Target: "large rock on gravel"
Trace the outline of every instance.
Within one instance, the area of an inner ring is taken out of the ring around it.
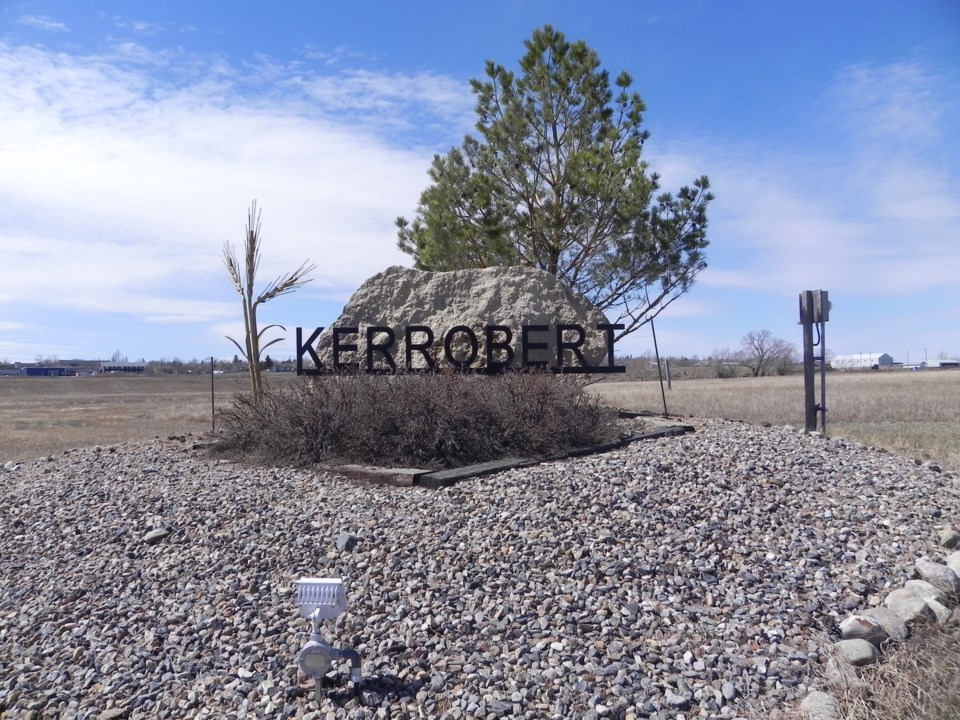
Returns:
[[[878,647],[889,638],[888,633],[877,619],[863,615],[851,615],[840,623],[840,631],[843,639],[861,639],[866,640]]]
[[[874,663],[878,660],[879,654],[876,646],[870,642],[864,639],[846,639],[839,641],[836,645],[837,649],[844,660],[850,664],[856,667]]]
[[[608,363],[608,333],[596,326],[608,324],[606,317],[583,296],[572,291],[547,272],[531,268],[499,267],[441,272],[425,272],[394,266],[368,279],[353,295],[340,317],[317,338],[317,354],[326,370],[334,367],[334,328],[356,328],[358,332],[340,337],[340,346],[351,345],[356,349],[339,352],[338,362],[367,365],[368,327],[388,327],[395,337],[389,351],[398,367],[406,366],[407,328],[413,326],[430,327],[434,340],[425,352],[412,348],[410,360],[412,369],[422,369],[428,366],[427,354],[441,366],[451,364],[446,355],[445,340],[450,329],[460,326],[470,328],[477,340],[476,356],[470,364],[471,368],[485,367],[488,357],[487,325],[509,327],[512,337],[508,340],[504,331],[495,331],[491,337],[494,343],[509,344],[514,354],[514,365],[522,362],[522,325],[548,326],[550,330],[530,332],[530,343],[545,344],[543,348],[530,348],[528,360],[556,365],[557,325],[580,325],[586,333],[578,349],[588,364],[598,366]],[[468,333],[454,333],[449,344],[455,362],[465,362],[472,354]],[[423,331],[409,335],[410,347],[425,344],[430,337]],[[370,356],[375,367],[385,368],[388,364],[381,352],[375,349]],[[371,336],[374,345],[386,344],[389,334],[380,332]],[[567,330],[562,338],[565,343],[575,343],[580,338],[575,331]],[[581,364],[570,349],[564,351],[566,365]],[[506,361],[507,356],[504,350],[494,350],[494,362]]]
[[[960,551],[956,551],[947,556],[945,560],[946,565],[953,570],[955,573],[960,574]]]
[[[945,593],[939,588],[924,580],[919,580],[913,579],[907,581],[903,587],[928,602],[935,601],[942,604],[947,601]]]
[[[801,710],[804,716],[808,720],[837,720],[839,717],[839,707],[834,697],[827,693],[820,691],[812,691],[801,703]]]
[[[909,629],[903,619],[888,607],[878,606],[864,612],[864,616],[874,619],[879,622],[891,640],[898,641],[903,641],[909,638],[910,633]]]
[[[904,588],[900,588],[892,591],[884,600],[884,605],[902,619],[905,624],[909,627],[921,622],[936,622],[936,615],[923,598]]]
[[[955,601],[960,595],[960,578],[955,571],[946,565],[940,564],[920,557],[915,563],[915,567],[921,578],[943,592],[950,601]]]

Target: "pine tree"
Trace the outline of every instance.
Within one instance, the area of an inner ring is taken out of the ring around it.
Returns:
[[[398,218],[398,247],[413,256],[418,269],[441,270],[517,264],[546,270],[588,298],[612,320],[626,324],[621,336],[633,331],[687,291],[705,265],[707,205],[713,198],[706,175],[673,194],[661,192],[658,174],[650,172],[641,152],[649,134],[642,127],[644,104],[625,71],[615,79],[615,92],[596,52],[581,41],[571,43],[549,25],[533,33],[517,75],[488,60],[485,80],[470,81],[476,98],[477,137],[467,135],[461,146],[434,158],[429,174],[432,184],[422,193],[414,221]]]

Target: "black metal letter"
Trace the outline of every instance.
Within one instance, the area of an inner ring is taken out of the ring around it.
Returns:
[[[606,339],[608,363],[607,368],[604,372],[618,373],[622,373],[626,371],[626,366],[616,366],[614,363],[614,345],[615,341],[614,336],[614,331],[625,329],[624,324],[616,324],[600,323],[595,327],[599,330],[605,331],[606,335]]]
[[[316,328],[310,336],[305,345],[302,341],[302,328],[296,327],[296,372],[298,376],[305,375],[319,375],[321,372],[322,364],[312,345],[325,328],[321,327]],[[315,368],[303,370],[303,355],[305,352],[309,355],[314,364]]]
[[[446,360],[458,370],[464,370],[476,359],[479,351],[478,341],[476,335],[470,327],[463,325],[452,327],[446,334],[444,340],[444,349]],[[457,361],[453,356],[452,349],[452,339],[456,333],[463,333],[467,335],[470,345],[470,352],[467,358],[461,361]]]
[[[580,349],[584,344],[585,340],[585,332],[583,326],[576,324],[566,324],[556,326],[556,341],[557,363],[557,368],[563,368],[564,364],[564,350],[569,349],[577,359],[581,368],[588,368],[589,364],[582,353]],[[565,331],[571,331],[577,333],[577,339],[570,342],[565,342],[563,335]]]
[[[548,349],[548,342],[531,342],[529,336],[531,332],[545,332],[549,330],[549,325],[522,325],[521,335],[522,367],[544,367],[549,365],[549,361],[533,361],[529,360],[529,350],[544,350]]]
[[[373,360],[374,351],[379,351],[383,356],[393,373],[396,373],[397,368],[394,359],[389,351],[395,341],[395,334],[391,328],[382,326],[368,326],[366,330],[366,372],[370,372],[374,371]],[[374,339],[378,333],[383,333],[387,335],[387,341],[381,344],[375,343]]]
[[[340,344],[340,336],[359,333],[359,327],[337,328],[336,326],[333,330],[333,364],[335,370],[346,370],[359,368],[359,363],[340,363],[340,353],[350,351],[357,352],[357,346],[355,343],[349,344]]]
[[[485,328],[485,334],[487,358],[486,372],[491,373],[501,372],[513,365],[514,355],[514,351],[511,345],[512,337],[512,331],[509,327],[501,325],[487,325]],[[504,360],[498,361],[494,360],[494,351],[500,351],[504,352],[506,356]],[[494,333],[504,333],[505,339],[501,342],[495,342],[494,337]]]
[[[405,327],[405,349],[406,371],[413,371],[412,355],[414,350],[419,351],[425,360],[430,371],[435,370],[436,366],[436,362],[429,352],[434,340],[434,335],[431,327],[418,325]],[[417,332],[426,334],[426,341],[422,343],[412,343],[412,335]]]

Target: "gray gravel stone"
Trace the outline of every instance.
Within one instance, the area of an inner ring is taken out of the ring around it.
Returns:
[[[835,644],[840,655],[844,660],[855,667],[874,663],[879,659],[879,654],[876,646],[872,643],[863,639],[844,639]]]
[[[801,709],[805,716],[809,720],[837,720],[839,717],[839,708],[835,698],[830,694],[820,691],[813,691],[802,700]]]
[[[816,682],[823,657],[822,632],[850,614],[866,614],[885,588],[910,580],[915,559],[928,553],[932,505],[947,518],[960,517],[957,497],[939,491],[945,477],[891,454],[772,428],[717,421],[696,421],[697,434],[633,444],[613,452],[502,472],[440,490],[373,486],[315,471],[251,467],[210,458],[180,442],[165,440],[72,450],[52,462],[26,462],[3,477],[0,518],[0,688],[8,715],[93,718],[105,709],[122,709],[131,717],[267,717],[339,718],[512,716],[539,718],[605,717],[737,717],[751,707],[795,705]],[[344,661],[334,664],[316,705],[312,679],[299,673],[294,658],[308,638],[309,624],[298,616],[293,584],[300,576],[344,578],[348,612],[322,626],[322,635],[336,647],[353,647],[361,654],[364,682],[354,694]],[[146,528],[164,528],[170,533],[156,546],[142,541]],[[348,552],[335,547],[342,532],[364,538]]]
[[[939,602],[931,599],[926,601],[928,605],[934,613],[937,623],[942,624],[946,623],[951,619],[953,611],[950,608]]]
[[[946,596],[944,592],[928,582],[924,580],[919,580],[913,579],[907,581],[903,587],[929,603],[931,601],[935,601],[942,604],[945,600]]]
[[[354,549],[359,541],[359,538],[354,534],[346,532],[341,532],[337,537],[335,541],[335,546],[338,551],[344,552],[348,552]]]
[[[960,531],[952,527],[941,529],[938,539],[940,545],[949,549],[955,549],[960,546]]]
[[[878,606],[863,612],[863,615],[877,620],[881,625],[891,640],[898,641],[903,641],[909,638],[910,632],[908,627],[901,617],[888,608],[883,606]]]
[[[852,615],[843,620],[840,624],[840,631],[843,639],[863,639],[878,647],[890,637],[879,621],[874,618],[864,615]]]
[[[884,600],[884,605],[902,619],[905,624],[910,627],[918,623],[929,622],[934,622],[937,618],[925,600],[906,589],[901,588],[892,591]]]
[[[915,566],[922,579],[931,584],[954,601],[960,596],[960,578],[950,567],[921,557],[915,562]]]

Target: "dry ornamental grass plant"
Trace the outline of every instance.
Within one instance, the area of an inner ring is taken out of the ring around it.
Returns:
[[[258,329],[257,312],[260,305],[279,296],[290,293],[310,281],[306,276],[316,268],[306,260],[297,270],[274,279],[254,300],[254,285],[260,261],[260,216],[254,199],[249,210],[245,236],[244,269],[242,274],[233,245],[224,242],[223,255],[229,277],[242,300],[245,331],[245,342],[243,346],[234,339],[228,337],[237,347],[248,363],[254,401],[259,400],[263,391],[261,368],[261,352],[283,338],[277,338],[261,346],[263,334],[273,328],[286,329],[282,326],[274,324]]]

